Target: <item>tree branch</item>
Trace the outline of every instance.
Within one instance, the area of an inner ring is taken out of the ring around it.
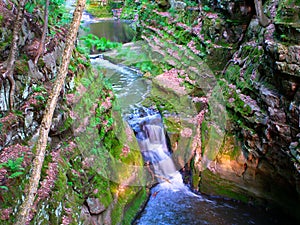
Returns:
[[[61,65],[58,72],[57,78],[55,81],[52,92],[48,100],[43,118],[40,127],[39,134],[39,138],[36,145],[36,154],[35,158],[33,162],[32,173],[29,182],[29,187],[24,201],[20,207],[16,220],[16,225],[22,225],[26,224],[29,213],[33,204],[39,183],[41,172],[42,166],[44,161],[45,153],[49,131],[51,124],[54,111],[57,104],[58,98],[66,77],[67,73],[68,67],[76,38],[78,29],[80,24],[81,17],[85,6],[85,0],[78,0],[76,8],[73,15],[73,19],[69,29],[69,36],[67,37]]]
[[[15,83],[13,75],[15,64],[16,57],[18,50],[18,45],[19,35],[21,28],[22,23],[24,14],[24,7],[27,0],[21,0],[19,3],[18,8],[18,12],[13,31],[13,37],[10,51],[6,66],[6,72],[2,75],[4,79],[8,78],[10,85],[9,98],[9,102],[10,110],[13,110],[14,102],[15,87]]]
[[[44,23],[42,36],[40,41],[39,46],[36,57],[35,56],[34,64],[36,65],[40,56],[44,53],[45,45],[45,41],[47,33],[48,27],[48,9],[50,0],[46,0],[44,15]]]

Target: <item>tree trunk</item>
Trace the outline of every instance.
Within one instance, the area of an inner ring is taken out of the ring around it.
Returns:
[[[13,110],[14,101],[15,87],[15,81],[13,75],[15,64],[16,57],[18,50],[18,46],[19,34],[21,29],[24,13],[24,7],[27,0],[21,0],[19,3],[18,8],[18,12],[16,20],[14,24],[13,35],[13,37],[10,51],[8,59],[6,63],[6,70],[4,74],[2,76],[3,79],[8,79],[10,84],[9,98],[9,102],[10,110]]]
[[[36,57],[35,56],[34,64],[36,65],[40,56],[44,53],[45,45],[45,41],[47,33],[48,27],[48,9],[50,0],[46,0],[44,12],[44,23],[42,36],[40,41],[39,46]]]
[[[263,11],[262,0],[254,0],[256,12],[256,14],[259,20],[260,25],[264,27],[268,26],[270,23],[271,22],[264,13]]]
[[[35,158],[33,162],[32,169],[32,173],[29,181],[29,185],[24,202],[23,202],[17,215],[16,225],[22,225],[26,224],[27,219],[37,192],[38,187],[41,173],[42,166],[44,161],[45,151],[47,144],[48,135],[52,120],[53,115],[58,99],[61,90],[65,80],[67,73],[68,67],[74,46],[83,10],[84,10],[86,0],[78,0],[76,8],[73,15],[73,19],[69,29],[69,34],[67,38],[61,65],[59,69],[57,77],[54,84],[52,92],[47,102],[46,108],[44,114],[40,127],[39,134],[39,138],[36,145],[36,153]]]

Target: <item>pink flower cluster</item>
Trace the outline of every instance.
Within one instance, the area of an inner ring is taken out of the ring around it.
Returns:
[[[171,89],[180,94],[186,94],[186,91],[184,86],[183,85],[183,79],[178,77],[178,74],[180,74],[184,73],[184,71],[173,68],[172,69],[162,74],[157,76],[156,79],[161,84],[166,87]]]
[[[62,225],[70,225],[68,224],[72,223],[72,209],[70,208],[64,208],[65,212],[66,215],[63,215],[62,220]]]
[[[112,107],[111,98],[112,97],[106,97],[105,102],[104,100],[101,104],[101,108],[102,107],[106,110]]]
[[[154,10],[152,11],[159,15],[163,17],[167,17],[170,18],[171,16],[169,12],[160,12],[156,10]]]
[[[201,22],[196,25],[192,27],[192,31],[195,35],[200,36],[202,28],[202,23]]]
[[[17,144],[5,148],[1,151],[0,156],[0,164],[3,163],[7,162],[10,159],[14,160],[22,156],[24,156],[24,160],[22,166],[24,167],[28,166],[31,161],[32,152],[28,146],[23,146],[19,144]]]
[[[11,212],[12,214],[12,208],[9,208],[1,210],[1,220],[8,220],[10,217]]]
[[[40,187],[37,192],[38,196],[35,201],[29,215],[27,222],[28,225],[32,219],[33,219],[36,212],[37,207],[40,201],[45,199],[49,197],[50,195],[51,189],[54,187],[58,172],[58,163],[60,159],[60,152],[59,150],[57,151],[53,151],[51,154],[52,158],[52,162],[48,163],[48,168],[46,171],[46,178],[42,181],[40,183]]]
[[[176,25],[176,26],[180,27],[189,32],[193,31],[192,30],[192,28],[185,24],[181,22],[177,22]]]
[[[190,120],[191,123],[199,125],[203,123],[202,122],[204,118],[204,116],[207,111],[208,110],[201,110],[195,117]]]
[[[40,199],[46,199],[49,195],[51,191],[51,190],[54,186],[54,185],[58,171],[58,165],[55,161],[54,163],[50,163],[48,164],[48,168],[46,172],[47,175],[45,179],[41,182],[41,186],[37,192]]]
[[[180,133],[181,136],[184,137],[191,137],[193,132],[192,129],[188,128],[184,128]]]
[[[200,51],[196,49],[195,43],[192,39],[187,45],[194,54],[199,54],[200,52]]]
[[[206,97],[195,97],[191,100],[195,103],[200,102],[207,104],[208,102],[208,98]]]
[[[127,145],[123,145],[125,146],[122,148],[122,153],[119,155],[122,156],[127,157],[128,153],[129,155],[130,149]]]

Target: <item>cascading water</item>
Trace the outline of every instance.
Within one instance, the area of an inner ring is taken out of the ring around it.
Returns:
[[[245,224],[283,224],[279,221],[274,219],[268,214],[261,210],[256,209],[247,205],[229,200],[220,199],[196,194],[190,191],[188,187],[183,183],[181,175],[175,167],[166,141],[166,137],[160,114],[154,109],[146,109],[141,107],[141,103],[150,92],[151,84],[149,80],[143,78],[139,72],[131,68],[121,65],[117,65],[110,62],[99,57],[95,57],[92,61],[95,67],[100,66],[112,83],[123,113],[124,119],[128,121],[134,131],[144,158],[145,163],[153,177],[154,183],[159,181],[159,184],[152,188],[149,200],[143,211],[132,224],[151,225],[155,224],[164,225],[180,225],[185,224],[189,225],[214,224],[212,225]]]
[[[167,145],[166,136],[163,125],[161,116],[158,112],[152,109],[141,108],[134,110],[136,111],[125,118],[133,129],[136,135],[142,155],[146,164],[151,166],[154,170],[153,176],[162,184],[163,183],[172,184],[173,187],[184,187],[183,181],[181,175],[177,170],[175,166],[171,157],[171,154]]]
[[[169,150],[166,140],[166,136],[160,114],[154,109],[139,108],[134,110],[134,112],[124,117],[128,122],[134,131],[139,144],[142,155],[147,165],[153,169],[152,173],[153,179],[157,180],[159,184],[152,188],[149,202],[143,212],[134,223],[139,225],[164,224],[168,225],[197,224],[270,224],[267,217],[260,217],[256,215],[253,220],[253,213],[245,205],[219,199],[212,199],[193,193],[183,182],[182,176],[175,166],[172,159],[172,155]],[[276,222],[272,221],[273,225]]]

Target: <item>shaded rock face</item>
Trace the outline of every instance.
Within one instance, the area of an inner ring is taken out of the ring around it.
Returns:
[[[176,68],[185,68],[192,81],[191,85],[203,91],[198,92],[198,97],[205,96],[212,88],[205,89],[201,81],[205,81],[202,77],[205,73],[201,67],[202,61],[198,59],[198,64],[192,71],[189,63],[184,60],[186,56],[195,54],[201,57],[205,56],[210,69],[216,72],[217,84],[221,85],[221,90],[225,103],[227,118],[225,125],[225,136],[220,146],[217,142],[213,144],[207,142],[220,128],[219,124],[212,122],[212,118],[219,116],[207,113],[201,125],[202,129],[202,141],[200,150],[194,152],[195,164],[191,163],[192,179],[190,179],[193,188],[209,194],[217,194],[242,200],[248,202],[281,206],[287,212],[295,216],[299,210],[300,189],[299,184],[300,176],[299,135],[299,81],[299,10],[296,1],[264,1],[262,11],[268,23],[263,25],[256,11],[254,1],[202,1],[196,11],[188,11],[194,15],[194,22],[190,24],[177,24],[169,13],[155,13],[161,20],[169,22],[169,30],[155,22],[155,17],[143,20],[143,26],[145,30],[143,38],[151,45],[153,49],[165,57],[168,64]],[[166,125],[173,148],[178,149],[176,143],[184,127],[180,127],[180,120],[171,119],[165,114]],[[186,41],[177,37],[176,30],[183,30],[191,36],[184,36]],[[193,53],[183,51],[179,45],[176,49],[176,44],[186,45]],[[169,44],[163,44],[163,40],[167,42],[166,36],[175,41]],[[169,106],[168,110],[180,110],[177,105],[173,109]],[[192,96],[196,93],[192,91],[187,93]],[[208,101],[209,108],[214,103]],[[197,75],[192,74],[198,70]]]
[[[135,167],[121,167],[130,163],[141,167],[143,163],[133,132],[123,123],[120,112],[112,110],[114,98],[112,91],[106,86],[102,75],[91,68],[90,63],[86,56],[74,49],[69,67],[77,69],[69,70],[55,110],[49,134],[48,143],[40,183],[28,222],[34,224],[120,224],[123,220],[126,225],[132,220],[136,212],[146,198],[143,172]],[[12,224],[23,198],[24,191],[28,184],[29,175],[35,151],[34,147],[39,135],[38,130],[43,116],[46,103],[52,90],[52,86],[60,64],[64,44],[65,28],[55,27],[55,35],[47,36],[46,43],[46,51],[41,56],[36,66],[33,62],[39,42],[42,26],[37,19],[32,20],[31,14],[26,12],[18,47],[19,51],[14,72],[14,77],[16,82],[15,103],[15,110],[9,112],[8,103],[9,82],[5,80],[0,86],[0,224]],[[0,0],[0,22],[2,26],[0,30],[1,41],[0,46],[0,65],[6,60],[9,53],[13,23],[15,15],[13,11],[6,9],[13,3]],[[1,65],[0,72],[4,72]]]
[[[291,30],[295,23],[275,22],[264,28],[260,26],[256,19],[252,19],[246,32],[244,40],[234,54],[228,67],[223,70],[223,75],[225,79],[224,85],[228,85],[229,89],[225,88],[224,96],[229,102],[233,100],[233,104],[227,104],[228,111],[231,118],[228,135],[234,135],[234,140],[225,139],[223,148],[213,161],[209,164],[207,169],[215,175],[211,177],[203,173],[202,177],[204,185],[200,186],[200,190],[213,194],[205,185],[209,186],[209,180],[213,177],[219,177],[232,183],[242,189],[236,192],[246,194],[275,203],[288,210],[294,217],[299,209],[298,201],[300,196],[299,187],[300,168],[299,166],[300,160],[298,143],[299,139],[299,81],[299,43],[293,38],[296,34],[287,42],[283,40],[282,27],[286,27]],[[272,21],[276,20],[275,15],[282,15],[280,9],[288,7],[286,1],[269,1],[263,6]],[[227,148],[238,148],[236,156],[232,157],[233,150],[227,152]],[[250,105],[249,111],[241,111],[240,106]],[[291,20],[299,20],[295,14],[289,13]],[[285,21],[289,15],[285,13]],[[215,191],[220,187],[215,186]],[[293,13],[297,13],[297,7]]]

